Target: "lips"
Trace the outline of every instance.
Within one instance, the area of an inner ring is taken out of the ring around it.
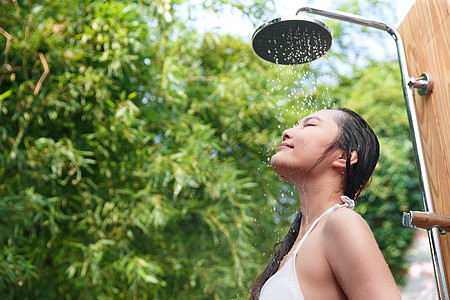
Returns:
[[[293,149],[294,147],[285,142],[282,142],[276,152],[278,153],[280,150],[285,149]]]

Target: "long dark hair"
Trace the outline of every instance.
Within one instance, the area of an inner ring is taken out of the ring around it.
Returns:
[[[375,134],[368,124],[363,118],[353,111],[346,108],[337,108],[336,110],[342,112],[335,118],[339,128],[339,132],[333,143],[329,146],[314,166],[318,165],[333,149],[339,148],[345,151],[347,155],[346,166],[346,175],[344,185],[344,195],[356,201],[364,190],[368,183],[374,170],[379,157],[379,143]],[[250,300],[258,300],[262,286],[279,268],[281,262],[285,255],[289,252],[298,236],[301,220],[301,212],[299,212],[292,224],[280,247],[275,251],[273,256],[266,267],[256,280],[251,291]],[[358,159],[356,163],[351,166],[351,152],[356,149]]]

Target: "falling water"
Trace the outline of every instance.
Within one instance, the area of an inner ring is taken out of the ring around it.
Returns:
[[[298,124],[299,120],[313,112],[323,109],[329,109],[334,107],[331,96],[332,88],[327,87],[332,80],[326,69],[326,60],[322,59],[311,63],[309,66],[303,65],[272,65],[278,75],[275,79],[267,80],[271,87],[267,93],[268,101],[273,101],[277,107],[274,113],[274,121],[279,129],[279,135],[264,148],[263,153],[266,158],[264,162],[264,168],[271,168],[270,161],[282,139],[281,135],[284,130]],[[274,206],[270,209],[276,224],[287,222],[292,222],[298,209],[298,200],[296,192],[290,185],[286,183],[281,188],[275,196],[276,202],[271,204]],[[285,233],[285,229],[280,232],[275,231],[273,235],[275,239],[282,239]]]
[[[275,140],[271,141],[267,150],[267,162],[269,163],[271,157],[281,141],[281,134],[283,130],[297,125],[300,119],[316,111],[323,109],[329,109],[335,106],[332,100],[330,92],[334,89],[328,87],[333,80],[327,72],[322,71],[322,65],[326,64],[326,60],[314,61],[307,67],[304,65],[294,65],[290,66],[282,65],[273,65],[272,67],[276,69],[277,74],[277,78],[272,80],[267,79],[271,87],[267,94],[270,101],[274,101],[277,109],[274,118],[280,131],[280,136]]]
[[[323,109],[329,109],[334,107],[331,96],[332,89],[328,88],[333,80],[328,72],[326,57],[306,64],[289,65],[289,62],[308,62],[324,53],[329,46],[323,40],[319,33],[313,31],[295,32],[299,29],[287,27],[287,34],[283,33],[279,37],[269,40],[270,47],[266,50],[268,55],[274,55],[276,63],[272,66],[277,75],[275,79],[267,79],[270,87],[267,93],[267,101],[273,101],[277,107],[274,113],[274,119],[279,129],[279,135],[262,150],[265,157],[264,165],[260,168],[271,168],[270,161],[281,141],[281,135],[284,130],[298,124],[299,120],[311,113]],[[296,192],[288,183],[282,185],[277,195],[273,195],[276,199],[266,211],[270,211],[276,224],[292,222],[298,210],[298,200]],[[275,241],[283,238],[287,228],[279,231],[275,230],[272,235]]]
[[[264,56],[275,58],[271,61],[275,63],[272,67],[276,77],[268,80],[267,100],[275,104],[274,117],[274,122],[278,128],[278,136],[271,140],[267,146],[262,148],[260,152],[265,158],[258,170],[261,174],[272,171],[270,161],[281,141],[281,135],[284,130],[298,124],[299,120],[311,113],[325,108],[328,109],[334,107],[331,96],[332,89],[327,88],[333,80],[327,69],[327,59],[313,60],[326,52],[330,46],[327,41],[323,39],[320,32],[316,32],[311,28],[301,32],[296,26],[280,28],[281,33],[265,32],[268,45],[261,45],[265,50],[264,54],[258,53],[265,60]],[[269,195],[262,191],[261,197],[266,200],[269,205],[260,213],[269,214],[273,217],[274,224],[278,224],[270,234],[273,242],[282,240],[299,209],[298,198],[295,190],[290,184],[286,183],[280,186],[280,182],[267,182],[266,190],[272,190],[276,187],[280,187],[276,194]],[[272,257],[272,250],[267,248],[267,253]],[[302,63],[295,66],[291,63]],[[313,61],[307,65],[303,63]]]

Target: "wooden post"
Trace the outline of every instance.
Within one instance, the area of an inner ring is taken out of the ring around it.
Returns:
[[[450,0],[417,0],[400,26],[398,30],[402,35],[405,48],[408,68],[410,74],[417,77],[424,72],[433,74],[434,86],[432,94],[428,96],[415,95],[415,104],[419,125],[421,139],[425,155],[425,162],[431,190],[431,198],[435,213],[446,216],[450,216]],[[450,233],[438,236],[443,262],[446,284],[450,287]]]

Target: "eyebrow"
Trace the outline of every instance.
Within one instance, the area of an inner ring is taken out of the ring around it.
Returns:
[[[301,120],[300,119],[300,123],[305,123],[313,119],[315,119],[319,121],[324,121],[320,118],[315,116],[309,116],[311,117],[307,117]]]

